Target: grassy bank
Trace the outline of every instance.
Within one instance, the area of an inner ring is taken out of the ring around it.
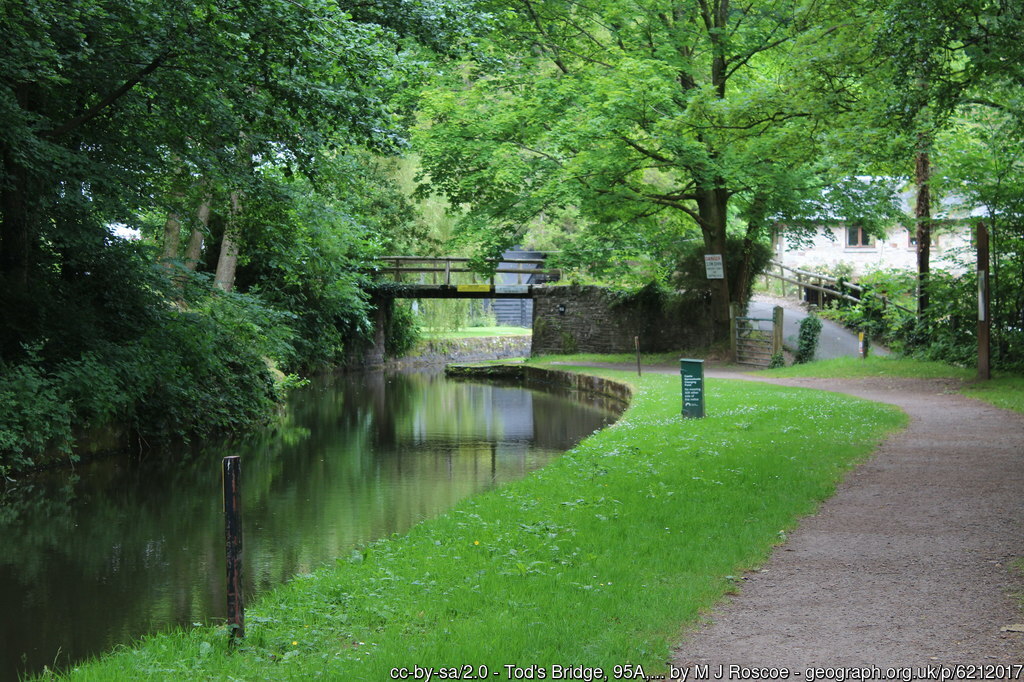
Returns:
[[[681,419],[679,377],[649,374],[638,379],[626,372],[586,370],[625,381],[635,387],[633,404],[617,425],[595,434],[546,468],[518,482],[465,501],[441,517],[420,524],[404,535],[388,537],[261,597],[247,614],[248,638],[230,649],[224,628],[204,627],[152,637],[71,672],[72,679],[301,679],[388,680],[393,667],[487,666],[494,680],[508,680],[505,664],[600,666],[610,680],[615,665],[642,664],[649,675],[660,670],[682,626],[739,584],[736,576],[757,565],[796,522],[830,494],[842,473],[906,418],[896,409],[834,394],[742,382],[709,380],[707,390],[708,419],[693,422]]]
[[[962,382],[961,393],[967,396],[1002,408],[1024,413],[1024,377],[1010,375],[998,376],[988,381],[975,381],[976,370],[956,367],[943,363],[917,360],[893,356],[877,356],[861,360],[857,358],[843,358],[813,362],[768,371],[767,376],[780,377],[864,378],[871,377],[942,378],[953,379]]]

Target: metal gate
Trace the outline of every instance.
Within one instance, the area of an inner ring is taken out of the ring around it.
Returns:
[[[737,363],[766,367],[770,365],[773,355],[782,351],[782,336],[783,308],[775,307],[772,318],[760,318],[741,316],[735,314],[731,315],[732,329],[732,350]]]

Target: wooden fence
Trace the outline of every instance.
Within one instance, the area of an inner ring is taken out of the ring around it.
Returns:
[[[769,277],[779,280],[783,283],[783,295],[786,295],[786,284],[791,284],[795,286],[798,298],[805,299],[808,291],[818,292],[819,297],[833,297],[857,303],[861,303],[865,292],[865,288],[853,283],[841,281],[837,278],[822,274],[789,267],[775,261],[770,261],[769,267],[763,274],[768,284]],[[867,292],[870,297],[880,301],[883,307],[892,306],[909,314],[916,314],[915,311],[898,304],[885,296],[871,292]]]

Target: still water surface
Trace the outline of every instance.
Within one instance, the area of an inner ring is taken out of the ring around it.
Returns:
[[[252,595],[348,553],[357,545],[405,529],[422,519],[434,516],[468,495],[523,476],[616,418],[618,407],[598,398],[560,392],[447,380],[438,373],[367,373],[322,377],[293,395],[282,424],[258,438],[145,456],[140,462],[115,458],[23,480],[8,488],[0,516],[0,681],[77,661],[156,630],[223,619],[225,611],[223,522],[220,486],[220,459],[228,454],[242,455],[245,594]]]

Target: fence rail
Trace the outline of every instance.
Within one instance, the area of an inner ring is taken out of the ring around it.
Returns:
[[[386,256],[373,259],[376,263],[381,264],[377,271],[382,274],[393,276],[396,282],[402,282],[405,275],[431,275],[431,284],[442,284],[450,286],[452,273],[477,273],[474,269],[464,266],[472,260],[465,257],[428,257],[406,256]],[[497,265],[488,278],[491,285],[495,285],[495,274],[516,274],[516,284],[526,284],[531,276],[540,275],[551,281],[559,278],[560,270],[540,267],[545,264],[545,259],[494,258],[483,261]],[[443,282],[437,282],[438,276],[443,273]]]
[[[819,292],[825,295],[861,304],[866,289],[858,284],[843,281],[827,275],[789,267],[773,260],[769,262],[769,269],[762,274],[767,278],[773,278],[789,284],[796,285],[799,297],[804,299],[806,290]],[[886,296],[871,292],[867,292],[870,297],[881,302],[884,307],[892,306],[909,314],[917,314],[912,310],[894,302]],[[825,283],[832,284],[835,288],[827,288]],[[854,293],[845,293],[842,289],[848,290]],[[778,269],[777,273],[772,271],[772,268]],[[790,278],[786,276],[787,272],[791,274]],[[817,284],[813,284],[811,280],[816,280]]]

